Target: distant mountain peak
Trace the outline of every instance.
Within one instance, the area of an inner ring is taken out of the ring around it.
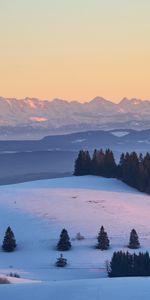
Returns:
[[[149,102],[150,104],[150,101],[148,100],[142,100],[138,98],[133,98],[129,99],[125,97],[117,104],[128,104],[126,105],[131,104],[135,104],[135,105],[143,103],[143,105],[146,101],[146,103]]]
[[[95,104],[103,103],[107,103],[112,102],[102,97],[98,96],[96,97],[89,102],[92,103],[97,103]]]
[[[126,97],[124,97],[119,103],[119,104],[126,103],[130,102],[130,100]]]
[[[146,100],[141,100],[137,98],[133,98],[129,99],[125,97],[118,103],[112,102],[102,97],[98,96],[88,102],[83,103],[76,101],[71,102],[57,98],[52,100],[41,100],[36,98],[28,97],[22,99],[8,98],[0,97],[0,134],[6,135],[8,131],[12,132],[12,128],[15,128],[21,134],[28,129],[31,136],[30,131],[39,133],[41,131],[43,136],[47,134],[68,133],[81,131],[117,129],[122,128],[129,129],[146,129],[150,128],[150,101]]]
[[[59,104],[66,103],[70,103],[66,100],[61,99],[57,98],[55,98],[50,102],[57,103],[61,103]]]

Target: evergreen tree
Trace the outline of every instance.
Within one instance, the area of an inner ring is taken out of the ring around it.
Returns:
[[[129,252],[124,253],[121,251],[117,251],[119,252],[114,252],[108,269],[108,273],[109,277],[114,277],[131,276],[132,274],[132,265],[133,267],[132,260],[132,255],[128,253]]]
[[[128,248],[132,249],[136,249],[140,247],[140,245],[138,235],[136,231],[134,230],[136,229],[132,229],[131,234],[130,232],[130,236]]]
[[[98,241],[97,248],[101,250],[107,250],[109,247],[109,241],[108,237],[107,232],[106,233],[103,226],[102,226],[98,235],[97,239]]]
[[[2,247],[4,251],[9,252],[15,251],[14,250],[16,247],[16,242],[14,234],[10,227],[8,227],[5,233],[5,234]]]
[[[62,253],[61,255],[60,253],[60,257],[57,259],[56,264],[57,267],[65,267],[67,264],[67,259],[64,258]]]
[[[105,152],[104,163],[104,171],[103,176],[110,178],[112,177],[116,177],[117,173],[117,166],[115,161],[113,152],[109,149],[108,148]]]
[[[130,186],[132,186],[136,188],[137,188],[138,175],[139,169],[139,159],[136,152],[132,152],[130,155],[130,174],[128,184],[130,184]]]
[[[93,153],[91,164],[91,167],[92,175],[98,175],[98,154],[97,156],[98,152],[96,149],[95,149]]]
[[[82,160],[83,152],[84,151],[80,150],[78,156],[76,160],[75,159],[74,173],[75,176],[79,176],[82,175]]]
[[[125,156],[123,152],[120,157],[120,159],[119,163],[117,167],[117,178],[122,179],[123,177],[123,168]]]
[[[60,237],[59,241],[57,245],[57,250],[62,251],[66,251],[70,249],[71,247],[71,245],[70,238],[66,229],[63,229],[60,235]]]
[[[104,174],[104,163],[105,155],[102,149],[98,151],[98,150],[95,149],[92,157],[91,163],[91,167],[92,175],[103,176]]]
[[[144,192],[144,191],[148,192],[147,187],[148,189],[149,179],[149,178],[146,168],[144,168],[144,166],[142,162],[140,162],[139,167],[138,173],[137,176],[137,189],[142,192]]]
[[[87,175],[91,174],[91,159],[90,155],[88,151],[85,151],[81,150],[78,155],[77,159],[75,160],[74,175],[76,176],[80,176]]]

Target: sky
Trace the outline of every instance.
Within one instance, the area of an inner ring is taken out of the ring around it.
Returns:
[[[12,97],[23,98],[27,96],[48,99],[59,98],[69,100],[78,100],[82,102],[87,101],[99,95],[111,100],[117,102],[124,97],[135,98],[150,99],[150,0],[12,0],[0,0],[0,70],[1,74],[0,79],[0,95],[6,97]]]

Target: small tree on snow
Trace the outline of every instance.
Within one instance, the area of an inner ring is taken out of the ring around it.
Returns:
[[[131,234],[130,232],[130,237],[129,241],[128,248],[132,249],[136,249],[140,247],[140,243],[139,240],[138,235],[135,229],[132,229]]]
[[[60,257],[57,259],[56,264],[57,267],[65,267],[67,264],[67,259],[64,258],[62,253],[61,255],[60,253]]]
[[[71,247],[71,245],[70,238],[66,229],[63,229],[60,235],[60,237],[59,241],[57,245],[57,250],[62,251],[66,251],[70,249]]]
[[[97,239],[98,241],[97,248],[101,250],[107,250],[109,247],[109,241],[108,237],[107,232],[106,233],[103,226],[102,226],[98,235]]]
[[[76,235],[76,240],[83,240],[84,238],[84,236],[80,234],[80,233],[79,231]]]
[[[16,242],[14,234],[10,227],[8,227],[5,233],[5,234],[2,247],[4,251],[9,252],[15,251],[14,250],[16,247]]]

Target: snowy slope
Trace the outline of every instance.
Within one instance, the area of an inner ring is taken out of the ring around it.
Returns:
[[[15,285],[1,286],[1,299],[10,300],[28,300],[32,299],[41,300],[78,300],[137,300],[150,300],[150,278],[121,278],[119,279],[107,279],[85,280],[67,281],[46,283],[40,284],[29,284],[28,286],[22,285]]]
[[[16,299],[20,299],[20,292],[25,293],[24,288],[29,294],[33,288],[33,294],[38,289],[47,291],[48,295],[55,295],[54,299],[60,299],[56,288],[57,283],[67,294],[67,286],[74,294],[74,285],[78,285],[79,291],[85,285],[88,294],[88,286],[96,297],[100,296],[100,282],[103,280],[110,284],[110,289],[115,289],[110,279],[101,279],[107,275],[105,269],[106,261],[110,259],[114,250],[121,249],[127,250],[126,246],[128,242],[130,230],[134,227],[138,232],[143,251],[150,250],[150,220],[149,216],[150,208],[150,197],[137,191],[114,179],[108,179],[91,176],[84,177],[75,177],[37,181],[7,186],[0,186],[0,240],[2,241],[5,229],[9,224],[12,228],[16,236],[18,247],[14,253],[8,253],[0,252],[0,274],[6,275],[12,272],[18,272],[22,279],[45,281],[46,283],[38,284],[36,290],[32,285],[23,287],[8,286],[2,288],[7,290],[8,295],[13,290],[18,295]],[[76,233],[80,231],[85,237],[85,241],[72,241],[72,250],[63,254],[68,260],[68,266],[64,269],[59,269],[55,268],[54,264],[60,253],[55,249],[60,232],[63,227],[67,229],[71,238],[75,237]],[[110,238],[111,244],[110,250],[101,252],[95,248],[96,242],[96,237],[101,225],[104,225]],[[65,299],[88,299],[84,293],[82,298],[69,298],[65,297]],[[147,291],[149,279],[145,279],[144,284]],[[46,293],[44,298],[40,298],[40,291],[38,300],[47,300]],[[107,292],[105,297],[106,288],[102,299],[107,299]],[[125,281],[122,281],[122,289],[125,289]],[[49,286],[49,281],[52,281]]]

